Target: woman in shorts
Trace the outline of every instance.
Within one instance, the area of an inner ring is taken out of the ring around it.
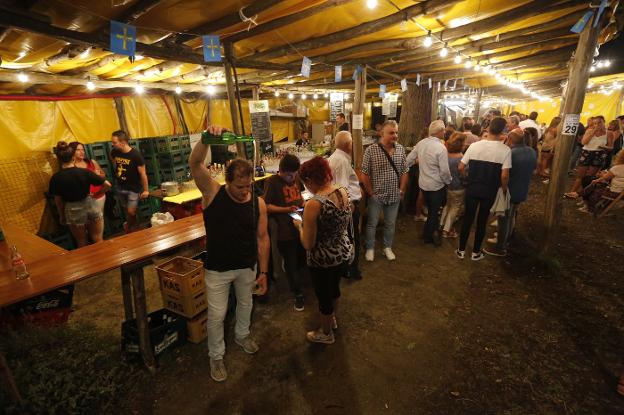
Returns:
[[[87,246],[87,231],[91,240],[95,243],[102,241],[103,215],[95,200],[111,188],[110,183],[90,170],[77,167],[74,162],[74,149],[61,140],[54,149],[62,169],[52,176],[49,185],[49,193],[53,196],[59,212],[61,223],[67,224],[79,247]],[[102,186],[94,194],[89,193],[91,186]]]

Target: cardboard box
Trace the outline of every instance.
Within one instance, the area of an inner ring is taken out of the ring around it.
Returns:
[[[195,344],[200,343],[207,338],[207,311],[204,311],[191,319],[187,319],[187,325],[188,341]]]
[[[161,292],[177,298],[184,297],[191,297],[200,292],[205,290],[204,268],[202,262],[182,257],[176,257],[171,260],[164,263],[156,267],[159,278]]]
[[[162,292],[163,303],[165,308],[176,313],[188,318],[192,318],[208,308],[207,301],[206,290],[204,289],[199,292],[191,296],[177,296],[166,292]]]

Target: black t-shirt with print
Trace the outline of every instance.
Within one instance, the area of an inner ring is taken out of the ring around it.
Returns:
[[[265,180],[265,192],[263,197],[266,203],[280,207],[293,206],[303,206],[303,199],[301,192],[303,187],[299,181],[295,180],[292,184],[288,184],[283,178],[278,175],[274,175]],[[292,222],[292,217],[287,213],[275,213],[270,216],[274,217],[278,225],[277,240],[282,241],[287,241],[297,239],[299,235]]]
[[[141,182],[141,178],[138,171],[138,167],[145,164],[144,160],[140,152],[133,148],[125,154],[116,148],[111,151],[111,157],[115,165],[115,176],[117,185],[124,190],[128,190],[136,193],[140,193],[144,190]]]
[[[91,185],[97,186],[103,184],[105,180],[100,176],[89,170],[82,168],[72,167],[61,170],[53,175],[49,184],[49,193],[55,196],[59,196],[66,202],[76,202],[85,199],[89,194]]]
[[[340,130],[338,131],[349,131],[349,125],[346,121],[345,123],[341,124],[338,129]]]

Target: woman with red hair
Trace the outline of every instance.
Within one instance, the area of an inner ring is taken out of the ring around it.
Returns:
[[[307,189],[315,195],[304,205],[303,221],[294,220],[294,225],[299,231],[302,244],[307,252],[307,260],[319,305],[321,328],[307,333],[307,339],[311,342],[331,344],[335,341],[333,330],[338,329],[335,314],[338,299],[340,296],[339,281],[347,273],[348,265],[354,258],[354,246],[348,235],[348,228],[351,224],[351,213],[347,190],[332,184],[332,176],[328,161],[320,157],[316,157],[302,164],[299,174]]]

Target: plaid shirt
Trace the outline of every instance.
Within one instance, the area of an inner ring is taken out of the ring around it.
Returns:
[[[370,177],[374,197],[380,202],[384,204],[392,204],[400,201],[400,181],[385,154],[378,144],[373,144],[368,147],[365,152],[362,165],[362,172]],[[395,146],[395,152],[391,157],[397,169],[400,176],[407,173],[409,169],[407,165],[405,148],[401,145],[397,143]]]

